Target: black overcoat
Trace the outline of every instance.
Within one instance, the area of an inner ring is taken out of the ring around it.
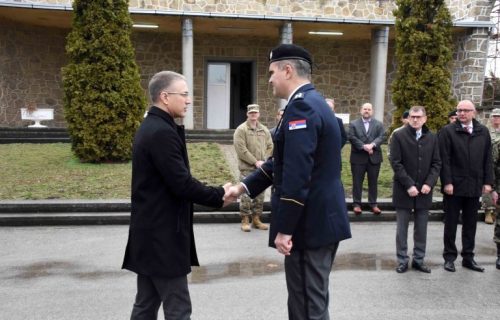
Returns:
[[[216,207],[222,207],[224,191],[222,187],[209,187],[191,177],[183,127],[176,124],[171,116],[162,110],[153,106],[136,133],[133,146],[132,175],[131,217],[128,241],[123,264],[124,268],[145,276],[174,277],[189,274],[192,265],[199,265],[196,253],[193,230],[193,203]]]
[[[453,184],[453,195],[465,197],[480,197],[482,193],[482,189],[483,185],[494,185],[493,168],[491,150],[491,139],[488,129],[473,118],[473,130],[472,135],[463,129],[461,123],[459,122],[449,124],[442,128],[439,134],[440,155],[442,159],[441,182],[442,189],[447,184]]]
[[[428,194],[424,194],[420,193],[417,197],[409,197],[407,190],[414,185],[419,191],[425,183],[433,189],[440,174],[441,163],[438,140],[437,136],[428,130],[424,125],[422,129],[422,134],[418,141],[416,139],[416,130],[412,127],[408,125],[393,133],[390,145],[390,162],[394,172],[393,181],[393,204],[396,208],[415,209],[429,209],[432,204],[432,191]]]

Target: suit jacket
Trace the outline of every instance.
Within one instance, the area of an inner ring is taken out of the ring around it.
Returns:
[[[183,127],[177,125],[169,114],[156,107],[152,107],[135,135],[133,147],[132,173],[131,216],[128,241],[122,267],[142,275],[165,277],[176,277],[188,274],[191,270],[191,265],[199,265],[195,247],[193,229],[193,202],[214,207],[222,207],[224,191],[222,187],[215,188],[206,186],[191,176]]]
[[[384,139],[385,130],[382,123],[375,119],[371,118],[368,133],[365,129],[362,118],[360,118],[353,121],[349,124],[349,132],[348,134],[351,145],[351,149],[350,162],[353,164],[365,164],[369,163],[374,164],[379,164],[383,161],[382,158],[381,145]],[[363,144],[376,143],[371,156],[365,151],[363,149]]]
[[[311,84],[306,84],[298,89],[285,108],[281,124],[274,136],[273,157],[260,168],[243,180],[251,197],[255,197],[273,183],[275,191],[272,196],[272,212],[269,245],[274,247],[274,241],[278,232],[291,235],[294,243],[293,250],[319,248],[351,237],[343,186],[340,178],[341,142],[339,126],[325,100],[314,88]]]
[[[473,130],[472,135],[463,129],[461,123],[459,122],[449,124],[442,128],[439,134],[439,138],[440,152],[442,160],[441,181],[442,189],[447,184],[453,184],[453,195],[465,197],[480,197],[482,193],[482,186],[486,184],[494,185],[494,179],[491,149],[491,139],[487,128],[473,118]]]
[[[441,161],[437,136],[428,130],[425,125],[422,129],[422,134],[418,142],[416,139],[416,133],[415,129],[408,125],[393,133],[390,145],[390,162],[394,172],[393,181],[393,204],[396,208],[417,209],[429,209],[432,204],[432,191],[427,194],[420,194],[416,197],[409,197],[407,190],[414,185],[419,191],[425,183],[433,189],[438,179],[441,167]]]

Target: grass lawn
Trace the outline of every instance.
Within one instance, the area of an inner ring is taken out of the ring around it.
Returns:
[[[54,144],[10,144],[0,145],[0,200],[29,199],[93,199],[130,198],[131,171],[131,163],[109,164],[96,164],[80,163],[72,154],[70,144],[62,143]],[[222,184],[233,179],[226,165],[222,153],[216,144],[210,143],[197,143],[188,145],[192,175],[208,184]]]
[[[71,153],[70,144],[58,143],[56,144],[8,144],[0,145],[0,200],[45,199],[111,199],[115,198],[128,199],[130,195],[131,163],[109,164],[94,164],[80,163]],[[205,183],[212,185],[221,185],[233,179],[222,154],[217,145],[212,143],[189,143],[188,147],[191,169],[193,176]],[[391,197],[392,171],[386,157],[386,146],[383,145],[384,159],[379,179],[379,198]],[[342,154],[343,166],[342,175],[347,197],[352,197],[352,180],[349,161],[350,145],[345,145]],[[363,196],[367,197],[367,192],[363,191]],[[365,178],[365,190],[368,183]]]

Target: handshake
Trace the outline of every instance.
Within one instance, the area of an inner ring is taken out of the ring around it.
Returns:
[[[237,184],[227,183],[223,185],[223,186],[225,193],[223,197],[223,202],[224,200],[223,207],[224,207],[228,205],[237,201],[238,197],[246,191],[242,184],[241,183]]]

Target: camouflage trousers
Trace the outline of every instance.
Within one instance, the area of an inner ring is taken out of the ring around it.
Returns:
[[[497,245],[497,247],[499,250],[498,254],[500,255],[500,220],[497,211],[497,218],[495,222],[494,233],[494,237],[493,239],[494,241]]]
[[[493,201],[492,197],[490,193],[485,193],[483,194],[482,195],[482,208],[486,211],[491,211],[492,213],[496,213],[496,207]]]
[[[243,194],[240,198],[240,216],[250,216],[252,215],[261,216],[263,211],[264,196],[264,192],[263,192],[253,199],[250,198],[247,194]],[[242,180],[253,171],[240,171],[240,180]]]

